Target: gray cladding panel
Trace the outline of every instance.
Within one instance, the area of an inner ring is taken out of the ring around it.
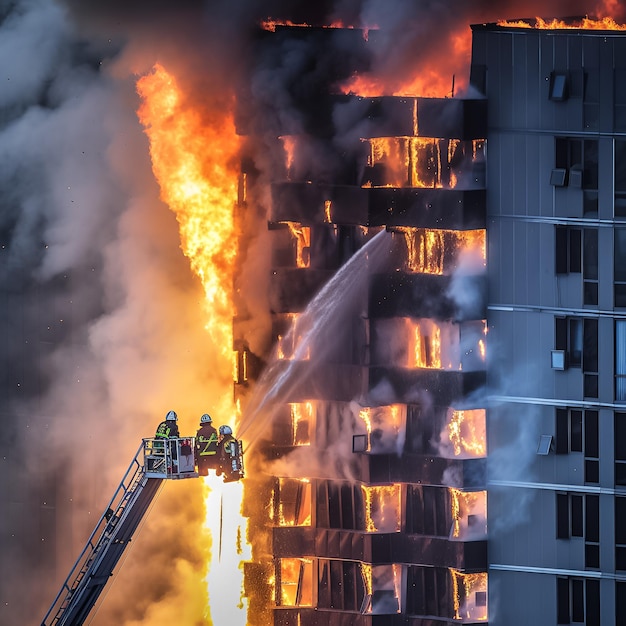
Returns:
[[[557,618],[556,597],[556,581],[553,576],[520,572],[513,572],[489,570],[489,603],[490,611],[489,622],[490,626],[509,626],[522,623],[526,624],[531,623],[535,626],[555,626]],[[532,618],[520,620],[520,616],[529,616],[529,605],[532,609]]]

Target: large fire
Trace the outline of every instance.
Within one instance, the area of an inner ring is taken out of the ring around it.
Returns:
[[[363,186],[369,187],[460,188],[474,184],[472,177],[473,167],[485,158],[485,140],[462,141],[457,139],[440,139],[415,136],[413,137],[379,137],[365,140],[368,146],[367,164],[370,169],[368,178],[364,181]],[[415,112],[414,128],[417,134],[419,120]]]
[[[232,321],[234,314],[232,298],[232,281],[235,265],[237,242],[234,215],[234,207],[238,190],[238,173],[230,165],[240,149],[231,113],[223,110],[211,111],[211,124],[187,101],[176,80],[163,66],[156,65],[151,73],[139,79],[137,89],[142,99],[138,114],[149,140],[153,171],[161,190],[161,197],[175,214],[179,224],[181,247],[202,284],[205,293],[206,329],[213,341],[214,353],[206,356],[215,372],[232,372]],[[243,492],[241,483],[225,484],[213,475],[204,479],[206,525],[204,529],[188,528],[186,532],[199,534],[207,566],[207,616],[215,622],[215,606],[226,610],[229,624],[245,624],[247,616],[242,597],[242,575],[241,562],[246,558],[245,521],[240,512]],[[211,389],[205,390],[221,422],[235,426],[236,412],[232,397],[232,378],[217,374]],[[211,611],[209,598],[220,598]],[[212,549],[207,549],[209,536],[212,540]]]
[[[497,22],[499,26],[509,27],[526,28],[547,29],[552,30],[567,29],[608,30],[626,30],[626,25],[616,23],[614,19],[610,17],[598,19],[593,19],[586,17],[580,20],[566,22],[562,20],[556,19],[547,20],[537,17],[533,23],[525,20],[507,21],[501,21]]]

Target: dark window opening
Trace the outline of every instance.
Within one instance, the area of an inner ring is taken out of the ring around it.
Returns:
[[[626,401],[626,320],[615,320],[615,398],[616,402],[622,402]]]
[[[597,190],[598,186],[598,140],[585,140],[578,138],[556,137],[555,142],[555,170],[565,170],[566,174],[564,183],[570,187],[588,190]]]
[[[568,76],[566,72],[562,72],[552,71],[550,79],[550,86],[549,99],[553,101],[564,101],[569,97],[568,80]]]
[[[614,412],[614,442],[615,464],[615,486],[626,486],[626,413],[620,412]]]
[[[615,191],[614,204],[614,215],[617,217],[626,217],[626,140],[615,140],[614,147],[614,178],[615,182],[614,187]]]
[[[598,233],[597,229],[591,229],[587,228],[583,230],[583,303],[587,305],[598,305]]]

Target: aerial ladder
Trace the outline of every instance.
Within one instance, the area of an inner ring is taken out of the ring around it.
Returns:
[[[171,439],[143,439],[136,453],[108,505],[95,527],[42,622],[42,626],[81,626],[87,618],[112,575],[115,567],[140,523],[163,484],[163,480],[175,480],[197,478],[194,436]],[[225,482],[242,479],[243,475],[243,460],[241,442],[237,441],[225,466],[217,469],[217,473],[223,473]]]

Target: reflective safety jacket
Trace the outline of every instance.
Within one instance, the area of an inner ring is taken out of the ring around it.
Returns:
[[[231,457],[235,457],[237,453],[236,445],[237,441],[231,434],[225,435],[219,443],[220,449],[220,456],[224,459]]]
[[[177,438],[180,436],[178,426],[176,422],[172,420],[166,420],[161,422],[158,426],[155,434],[155,438],[160,438],[164,439],[173,438]]]
[[[196,449],[199,456],[213,456],[217,454],[218,435],[216,429],[210,424],[203,424],[196,433]]]

